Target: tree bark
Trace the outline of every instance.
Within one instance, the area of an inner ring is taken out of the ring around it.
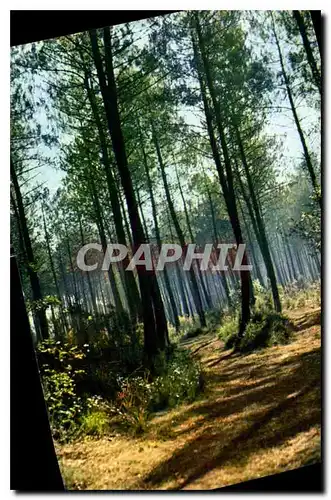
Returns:
[[[170,214],[175,227],[178,238],[181,246],[183,250],[186,248],[186,244],[184,236],[177,217],[170,193],[167,178],[159,145],[154,128],[152,123],[152,132],[153,140],[157,154],[161,175],[168,205]],[[205,328],[206,324],[205,313],[204,313],[202,301],[196,276],[192,265],[188,272],[190,276],[191,280],[192,290],[192,294],[195,305],[200,322],[201,326]]]
[[[258,231],[257,237],[264,260],[270,282],[273,298],[275,309],[277,312],[281,312],[281,304],[277,286],[277,282],[272,262],[263,219],[261,215],[252,180],[242,140],[237,124],[234,124],[235,131],[241,159],[244,168],[249,190],[250,196],[254,211],[256,223]]]
[[[194,242],[194,238],[190,220],[186,202],[185,199],[182,189],[177,169],[176,165],[175,164],[175,169],[176,173],[177,181],[181,197],[183,204],[185,217],[187,226],[189,233],[190,238],[192,243]],[[211,300],[210,294],[207,289],[202,275],[202,272],[199,265],[197,265],[197,270],[200,280],[202,290],[208,309],[212,309],[213,306]]]
[[[120,201],[113,174],[110,159],[108,154],[108,150],[106,138],[100,117],[94,93],[88,78],[88,74],[86,72],[85,79],[85,87],[87,91],[95,122],[97,126],[102,156],[102,161],[105,171],[111,207],[113,215],[116,234],[118,243],[126,246],[126,240],[121,211]],[[141,306],[138,288],[134,277],[133,272],[127,271],[124,274],[125,287],[131,318],[134,324],[141,313]],[[129,264],[129,259],[127,255],[120,264],[125,270]]]
[[[217,143],[214,134],[211,111],[208,103],[204,81],[200,68],[199,53],[193,36],[192,39],[195,57],[197,65],[199,81],[204,107],[210,143],[223,194],[230,220],[232,228],[237,245],[244,244],[236,205],[233,183],[233,175],[227,146],[220,118],[220,111],[213,85],[213,83],[206,54],[198,16],[196,14],[196,28],[204,71],[215,111],[217,126],[219,133],[223,152],[226,174],[226,178],[221,163]],[[240,271],[241,291],[241,320],[238,335],[239,339],[243,337],[245,332],[246,327],[250,319],[250,308],[251,290],[248,271]],[[242,264],[247,266],[247,256],[245,251]]]
[[[310,13],[314,29],[315,34],[319,49],[321,59],[322,61],[322,29],[323,25],[321,17],[321,11],[315,10],[311,10]]]
[[[319,73],[315,59],[312,51],[310,42],[308,38],[306,27],[302,16],[299,10],[293,10],[293,16],[297,23],[305,50],[307,57],[308,62],[312,72],[313,78],[318,89],[321,95],[321,77]]]
[[[282,54],[279,42],[276,31],[275,24],[272,17],[273,31],[276,43],[283,77],[291,109],[301,143],[309,176],[310,176],[311,183],[318,200],[322,209],[322,201],[319,192],[316,176],[311,159],[301,125],[298,116],[294,102],[292,92],[287,74],[285,68]]]
[[[90,31],[90,36],[93,54],[106,114],[108,128],[119,173],[127,204],[134,245],[137,248],[146,241],[139,214],[130,172],[128,165],[117,102],[117,92],[113,68],[110,29],[104,28],[104,38],[107,80],[104,72],[95,29]],[[154,271],[149,274],[138,266],[138,274],[141,296],[144,327],[144,347],[148,361],[153,369],[155,355],[159,349],[164,349],[167,341],[167,325],[164,310]]]
[[[19,216],[19,223],[21,228],[27,260],[27,269],[30,280],[33,299],[35,301],[42,301],[42,294],[38,275],[35,269],[35,265],[36,265],[30,237],[21,192],[12,158],[11,159],[11,177],[13,184],[16,200],[17,208]],[[39,328],[39,340],[43,340],[49,338],[49,333],[45,310],[42,306],[41,308],[36,311],[36,317],[38,318]]]
[[[140,136],[140,142],[142,151],[146,177],[152,208],[152,212],[153,216],[156,239],[159,251],[160,251],[162,242],[158,223],[156,205],[154,196],[152,183],[149,170],[148,162],[144,146],[143,137],[141,131],[140,124],[138,123],[138,128]],[[169,277],[168,270],[165,264],[163,274],[165,286],[169,299],[169,301],[173,316],[174,320],[174,325],[177,331],[179,331],[180,325],[177,308],[170,282]]]

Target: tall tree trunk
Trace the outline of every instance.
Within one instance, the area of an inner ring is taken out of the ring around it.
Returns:
[[[308,38],[306,27],[302,16],[299,10],[293,10],[293,16],[297,23],[298,27],[306,53],[308,62],[312,72],[313,78],[318,89],[321,95],[321,77],[319,73],[315,59],[312,51],[310,42]]]
[[[137,196],[138,208],[139,210],[140,208],[140,212],[142,224],[146,238],[146,242],[147,241],[149,240],[148,235],[148,230],[146,221],[142,207],[142,203],[140,195],[140,191],[138,187],[135,191]]]
[[[157,215],[156,205],[154,196],[152,183],[149,170],[148,162],[144,146],[143,138],[139,122],[137,123],[140,136],[140,142],[143,155],[144,164],[147,183],[148,188],[152,207],[152,212],[153,216],[156,239],[158,247],[159,253],[162,244],[158,222]],[[163,274],[165,286],[169,299],[169,301],[173,316],[174,320],[174,326],[178,332],[180,325],[177,308],[170,282],[169,277],[167,266],[164,266]]]
[[[129,224],[126,213],[122,196],[120,195],[119,194],[119,199],[121,211],[124,223],[124,227],[125,229],[127,234],[127,238],[130,244],[131,250],[133,247],[133,242],[130,229]]]
[[[98,195],[94,181],[93,176],[88,172],[88,180],[91,192],[91,196],[93,201],[95,212],[96,219],[99,230],[100,239],[104,254],[106,253],[107,249],[107,242],[102,211]],[[112,265],[110,263],[108,271],[109,282],[113,296],[115,304],[116,312],[120,315],[124,313],[124,309],[120,295],[117,286],[115,276]]]
[[[181,301],[181,305],[183,314],[188,318],[191,314],[191,310],[189,306],[189,301],[187,296],[186,289],[184,281],[185,281],[181,274],[180,267],[178,261],[176,261],[175,264],[175,271],[177,279],[179,290],[179,294]],[[171,223],[171,216],[169,212],[169,210],[167,210],[167,218],[169,229],[170,234],[171,242],[174,242],[174,236],[172,232]]]
[[[322,209],[322,203],[321,198],[319,194],[319,189],[316,176],[310,155],[297,113],[288,77],[285,68],[282,54],[279,42],[277,35],[274,21],[272,16],[273,30],[275,39],[278,52],[281,69],[291,109],[301,143],[304,155],[307,168],[310,178],[312,186],[320,204]]]
[[[35,269],[35,261],[30,237],[21,192],[12,158],[11,159],[11,177],[13,184],[19,218],[18,222],[21,228],[27,260],[27,269],[31,285],[32,295],[34,301],[42,301],[42,294],[38,275]],[[38,318],[39,328],[39,339],[46,339],[49,337],[49,333],[45,309],[42,307],[36,311],[36,317]]]
[[[194,243],[194,238],[190,220],[186,202],[182,189],[177,169],[176,164],[175,165],[175,169],[177,180],[177,182],[181,197],[183,204],[185,217],[188,230],[190,238],[192,243]],[[197,265],[197,269],[198,275],[200,279],[201,286],[203,293],[208,309],[212,309],[213,305],[212,304],[210,295],[206,287],[202,274],[202,272],[199,265]]]
[[[71,273],[71,277],[73,285],[74,296],[75,300],[75,304],[78,305],[80,304],[80,297],[79,297],[77,284],[75,272],[72,260],[73,255],[72,253],[68,231],[67,225],[65,221],[64,220],[65,236],[65,240],[67,252],[69,263]]]
[[[107,80],[104,72],[95,29],[90,31],[90,36],[93,56],[98,75],[99,82],[106,114],[108,128],[119,173],[128,209],[134,245],[137,248],[146,241],[133,188],[131,174],[128,166],[117,101],[117,92],[113,67],[110,28],[104,28],[104,40]],[[165,314],[155,274],[153,271],[149,274],[138,265],[138,274],[141,296],[144,327],[144,346],[146,355],[152,368],[154,364],[154,358],[158,350],[166,347],[168,333]]]
[[[48,232],[46,222],[43,205],[42,206],[42,212],[44,231],[46,243],[47,251],[49,258],[50,266],[51,270],[56,291],[57,297],[61,302],[60,307],[61,321],[63,325],[64,332],[68,329],[68,325],[66,319],[66,318],[63,312],[62,299],[60,291],[57,277],[54,264],[54,260],[52,254],[50,243],[49,233]]]
[[[112,170],[112,167],[108,152],[107,142],[95,97],[91,84],[88,77],[87,71],[85,77],[85,84],[94,118],[98,131],[102,157],[102,161],[106,176],[107,183],[110,202],[113,215],[116,234],[118,243],[126,246],[126,240],[121,211],[121,198],[118,193]],[[127,271],[124,273],[125,287],[131,318],[134,324],[141,313],[141,307],[139,293],[133,272]],[[126,269],[129,264],[129,258],[127,255],[120,264],[123,269]],[[129,229],[127,234],[130,236]]]
[[[287,253],[290,261],[290,265],[292,273],[293,280],[295,280],[297,279],[297,275],[293,258],[292,253],[292,249],[288,238],[283,232],[282,234],[285,241],[285,245],[287,249]]]
[[[95,316],[99,315],[98,314],[98,309],[97,307],[95,294],[92,283],[90,274],[88,271],[86,274],[89,292],[90,292],[91,301],[92,305],[92,309]],[[81,217],[79,215],[79,224],[81,240],[81,245],[84,246],[85,242],[84,233],[82,225]]]
[[[16,220],[17,230],[18,228],[19,248],[21,258],[19,263],[19,260],[17,265],[21,264],[26,270],[28,266],[28,262],[24,243],[24,239],[20,222],[20,219],[14,195],[13,194],[12,189],[10,189],[10,194],[12,207],[14,211],[14,216]],[[34,326],[38,341],[41,340],[40,330],[39,326],[39,322],[34,311],[31,311]]]
[[[217,245],[219,241],[218,236],[216,224],[215,210],[210,191],[208,187],[209,186],[206,186],[206,190],[211,213],[212,224],[214,237],[214,244]],[[231,309],[232,306],[232,301],[229,288],[226,277],[224,271],[219,271],[219,273],[224,290],[227,298],[228,304]]]
[[[272,262],[263,219],[260,211],[253,184],[242,140],[237,124],[234,124],[235,131],[241,159],[244,168],[249,190],[250,198],[254,211],[256,223],[258,230],[258,240],[259,238],[261,252],[263,256],[271,286],[271,287],[275,309],[277,312],[281,312],[281,304],[277,286],[277,282]]]
[[[314,29],[315,34],[319,49],[321,59],[322,61],[322,28],[323,26],[321,16],[321,11],[315,10],[311,10],[310,13]]]
[[[250,245],[252,255],[256,274],[257,278],[260,283],[263,288],[264,286],[264,282],[263,280],[261,271],[254,251],[254,247],[252,238],[250,235],[250,229],[248,223],[246,219],[242,205],[238,199],[238,204],[241,212],[242,218],[246,232],[248,241]],[[243,189],[243,184],[242,187]]]
[[[201,71],[198,49],[193,36],[192,37],[193,47],[198,70],[198,74],[200,86],[204,107],[208,131],[211,147],[223,194],[230,220],[232,228],[237,245],[244,244],[236,205],[233,183],[233,175],[227,146],[220,118],[220,112],[214,89],[213,83],[205,50],[198,15],[195,15],[197,32],[202,62],[216,117],[217,126],[221,141],[226,172],[226,178],[221,163],[217,143],[215,138],[212,120],[212,116],[208,101],[203,77]],[[245,332],[246,327],[250,319],[250,308],[251,290],[249,276],[249,272],[245,271],[240,271],[241,289],[241,317],[240,326],[238,334],[239,339],[243,337]],[[242,265],[247,265],[247,255],[245,251],[243,258]]]
[[[156,150],[162,179],[170,214],[181,246],[183,250],[186,248],[186,244],[184,236],[177,217],[170,193],[166,174],[161,152],[155,130],[152,123],[152,134],[154,145]],[[204,313],[202,301],[196,276],[194,271],[193,266],[190,266],[189,273],[191,280],[192,290],[192,294],[195,305],[199,318],[201,326],[205,328],[206,324],[205,313]]]

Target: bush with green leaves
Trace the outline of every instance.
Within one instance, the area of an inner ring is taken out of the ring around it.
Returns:
[[[239,350],[242,352],[247,352],[266,347],[275,345],[288,343],[290,339],[290,322],[283,314],[275,312],[267,312],[255,311],[252,315],[251,319],[246,329],[244,337],[241,340],[239,344]]]
[[[136,435],[146,430],[148,420],[151,413],[169,407],[173,407],[180,403],[193,401],[203,385],[202,373],[200,366],[187,351],[173,348],[159,354],[155,359],[153,376],[141,365],[128,376],[122,366],[112,362],[105,348],[94,353],[93,346],[85,345],[81,348],[51,340],[40,343],[37,349],[44,390],[54,436],[58,440],[67,440],[80,434],[100,436],[108,432],[111,418],[115,415],[129,429]],[[106,403],[105,398],[112,402]]]
[[[126,428],[132,431],[134,435],[138,435],[145,431],[147,427],[147,422],[149,415],[149,405],[151,397],[151,384],[147,373],[142,376],[118,377],[118,383],[120,387],[120,391],[118,393],[112,411],[120,420],[124,424]]]
[[[199,363],[193,359],[191,355],[186,351],[178,349],[174,352],[163,373],[155,379],[152,385],[150,407],[153,412],[168,407],[172,407],[184,402],[192,402],[203,387],[203,379],[201,367]]]
[[[83,402],[81,397],[77,396],[75,383],[71,374],[65,372],[61,372],[45,367],[42,379],[45,399],[49,415],[50,423],[54,438],[60,440],[64,440],[74,435],[84,410]]]
[[[100,396],[94,396],[86,397],[84,403],[84,407],[85,411],[80,418],[80,423],[79,434],[85,436],[102,437],[110,431],[110,405]]]
[[[255,304],[254,306],[256,310],[271,310],[273,307],[273,301],[272,297],[271,290],[267,289],[263,287],[262,286],[258,280],[254,280],[253,283],[253,287],[255,300]]]
[[[48,295],[48,296],[43,297],[43,299],[36,300],[32,300],[26,299],[26,305],[27,311],[36,312],[47,309],[50,306],[60,306],[61,302],[59,298],[55,296]]]
[[[40,343],[39,343],[36,350],[41,374],[43,375],[45,369],[53,369],[57,371],[71,372],[75,376],[85,373],[81,371],[86,364],[85,362],[89,349],[89,345],[87,344],[80,348],[77,346],[69,343],[65,343],[51,339],[48,339]]]
[[[74,436],[78,430],[81,424],[81,420],[86,412],[90,412],[91,401],[85,392],[86,388],[86,381],[89,377],[87,358],[90,350],[87,344],[81,348],[69,344],[49,339],[37,345],[37,354],[46,403],[49,415],[50,422],[54,438],[62,441],[70,438]]]
[[[112,412],[118,416],[126,426],[132,430],[134,434],[140,434],[146,430],[149,417],[152,413],[163,409],[170,408],[185,402],[192,402],[203,388],[203,378],[200,364],[185,350],[175,349],[168,360],[166,353],[160,353],[155,360],[155,370],[158,375],[152,380],[148,371],[143,374],[124,378],[119,376],[118,382],[121,387],[114,405]]]
[[[218,335],[221,340],[225,342],[225,348],[228,349],[233,348],[236,340],[239,328],[239,321],[237,316],[229,316],[223,319],[223,323],[218,331]]]
[[[225,343],[224,349],[230,349],[235,347],[239,351],[245,353],[270,346],[289,343],[291,331],[291,326],[287,317],[280,313],[270,310],[253,310],[251,319],[246,328],[245,333],[242,339],[238,338],[239,325],[237,319],[230,319],[220,330],[220,337]]]
[[[178,332],[173,325],[168,325],[169,337],[171,342],[176,344],[180,341],[186,338],[187,334],[198,329],[199,323],[197,319],[190,316],[189,317],[185,316],[179,316],[180,326]]]
[[[109,413],[103,410],[91,410],[81,416],[80,423],[81,421],[80,433],[84,435],[88,435],[97,437],[101,437],[108,433],[110,429],[110,420]]]
[[[253,283],[255,298],[255,304],[251,314],[251,318],[246,328],[245,333],[242,339],[238,339],[239,327],[239,316],[229,316],[224,318],[222,326],[218,330],[220,339],[224,341],[224,349],[230,349],[235,348],[242,353],[247,352],[273,345],[287,343],[290,339],[291,325],[287,317],[280,313],[274,312],[271,293],[262,287],[256,279]]]

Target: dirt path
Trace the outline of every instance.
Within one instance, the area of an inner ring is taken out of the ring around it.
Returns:
[[[57,448],[61,467],[68,488],[101,490],[190,489],[212,489],[287,470],[318,461],[320,457],[320,309],[305,308],[295,311],[287,311],[297,328],[294,341],[289,345],[269,348],[254,354],[242,356],[222,351],[222,343],[211,335],[187,341],[186,345],[201,359],[206,371],[207,387],[201,398],[190,405],[185,405],[154,418],[151,422],[149,431],[143,438],[135,439],[120,436],[76,443]]]

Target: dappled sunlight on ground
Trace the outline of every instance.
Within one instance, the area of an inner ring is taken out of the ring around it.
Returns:
[[[269,348],[247,355],[241,355],[222,350],[223,344],[215,336],[207,335],[196,338],[185,343],[204,366],[207,384],[205,392],[193,404],[185,405],[154,418],[146,435],[138,439],[119,436],[64,445],[58,449],[62,470],[69,486],[76,489],[212,489],[280,472],[318,461],[320,457],[320,309],[306,308],[288,312],[295,326],[294,339],[289,345]]]

